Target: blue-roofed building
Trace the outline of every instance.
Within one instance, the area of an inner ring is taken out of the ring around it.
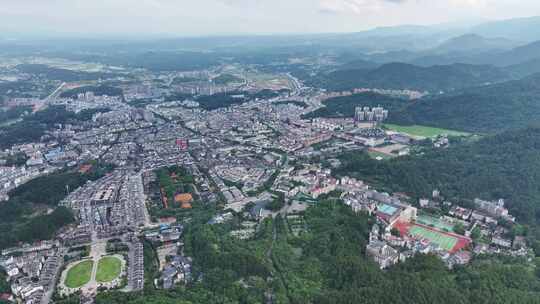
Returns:
[[[377,219],[381,222],[386,226],[386,231],[390,231],[395,223],[400,222],[406,222],[408,223],[416,220],[417,214],[417,209],[409,205],[404,204],[390,203],[381,203],[377,205],[377,212],[376,210]]]

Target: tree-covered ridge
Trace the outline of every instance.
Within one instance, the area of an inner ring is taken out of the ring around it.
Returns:
[[[63,92],[60,96],[64,98],[76,98],[78,94],[92,92],[97,96],[101,96],[105,95],[110,96],[116,96],[123,97],[123,90],[120,88],[107,85],[100,85],[98,86],[84,86],[76,88]]]
[[[372,219],[365,214],[356,214],[348,207],[337,201],[322,201],[305,212],[306,231],[297,237],[291,232],[286,218],[267,219],[261,224],[254,239],[244,241],[231,238],[227,232],[234,228],[237,222],[212,226],[197,224],[189,227],[185,237],[186,252],[194,257],[194,274],[202,274],[201,279],[186,286],[179,286],[172,290],[156,290],[148,285],[142,293],[128,293],[114,292],[99,294],[96,300],[97,304],[134,303],[262,303],[375,303],[409,303],[414,304],[457,303],[540,303],[540,281],[534,270],[517,260],[501,261],[487,258],[475,260],[470,267],[448,270],[440,259],[434,256],[419,255],[384,272],[373,262],[365,256],[364,250]]]
[[[244,80],[241,78],[234,75],[225,73],[226,74],[222,74],[212,79],[212,81],[214,84],[221,85],[226,85],[232,83],[242,83]]]
[[[429,67],[422,67],[404,63],[389,63],[373,69],[346,69],[334,71],[326,74],[321,74],[306,80],[311,85],[337,91],[359,88],[400,89],[405,89],[421,91],[429,91],[436,94],[440,91],[453,91],[475,86],[483,85],[490,82],[498,82],[510,79],[508,73],[498,68],[488,65],[473,65],[465,64],[437,65]]]
[[[73,81],[96,80],[104,78],[109,78],[116,75],[99,72],[88,72],[76,71],[65,69],[51,67],[47,65],[41,64],[21,64],[17,66],[18,70],[24,73],[32,74],[37,76],[41,76],[47,79],[54,80],[64,81],[69,82]]]
[[[523,128],[536,124],[540,113],[540,73],[523,79],[466,89],[455,93],[431,96],[412,101],[371,93],[354,94],[350,96],[331,98],[322,103],[326,106],[304,116],[305,118],[324,117],[354,117],[354,107],[361,106],[375,106],[380,105],[389,110],[389,122],[402,125],[424,125],[448,129],[489,134],[494,134],[502,131]]]
[[[96,162],[89,171],[83,174],[76,171],[68,170],[57,172],[36,178],[14,189],[8,193],[10,198],[36,204],[42,204],[54,206],[58,204],[65,196],[67,191],[72,191],[83,185],[90,180],[96,180],[112,170],[114,166],[107,164],[100,164]]]
[[[540,114],[540,73],[524,79],[470,89],[454,95],[421,99],[410,105],[400,112],[393,113],[392,117],[395,122],[421,124],[459,130],[487,133],[493,133],[510,129],[523,128],[536,123]]]
[[[10,108],[6,110],[1,110],[0,108],[0,124],[4,123],[10,120],[16,119],[20,117],[24,114],[26,113],[30,113],[32,110],[32,108],[28,106],[20,106],[16,107]]]
[[[84,110],[77,114],[66,110],[64,106],[52,106],[45,109],[24,117],[21,121],[5,127],[0,127],[0,149],[10,148],[12,145],[38,141],[46,132],[51,129],[57,124],[63,124],[76,121],[87,121],[91,119],[93,114],[100,112],[109,111],[105,109],[92,109]]]
[[[292,105],[304,108],[306,108],[308,107],[307,103],[303,102],[304,101],[290,100],[283,100],[285,101],[280,101],[273,103],[276,105]]]
[[[211,95],[207,95],[199,96],[196,100],[199,104],[201,108],[209,111],[229,107],[235,105],[242,104],[248,102],[252,100],[264,98],[269,99],[278,96],[281,91],[279,93],[272,90],[266,89],[255,93],[244,91],[237,91],[222,93],[218,93]]]
[[[111,166],[106,164],[94,163],[90,171],[83,174],[72,170],[64,170],[34,179],[9,192],[10,199],[0,205],[0,249],[15,245],[20,242],[30,242],[41,240],[51,239],[60,228],[74,221],[73,215],[70,209],[63,207],[58,207],[59,202],[67,195],[68,191],[72,191],[81,186],[89,180],[96,180],[112,170]],[[48,213],[49,208],[52,212]]]
[[[367,92],[348,96],[338,97],[333,98],[323,101],[324,107],[318,109],[304,116],[304,118],[314,118],[318,117],[335,118],[354,117],[356,107],[365,107],[363,106],[372,107],[381,106],[390,111],[390,114],[402,110],[409,102],[407,100],[374,93]]]

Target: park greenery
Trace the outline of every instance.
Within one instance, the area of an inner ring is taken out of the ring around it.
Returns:
[[[65,281],[65,285],[70,288],[78,288],[88,283],[91,279],[93,264],[94,262],[91,260],[85,260],[74,265],[68,270]]]
[[[192,193],[194,180],[193,176],[184,168],[180,166],[172,166],[158,169],[156,172],[160,186],[164,191],[170,203],[174,201],[174,195],[178,193]]]
[[[100,259],[98,263],[98,266],[96,274],[96,282],[110,282],[117,278],[121,274],[122,262],[117,257],[111,256],[107,256]]]
[[[208,207],[200,202],[195,190],[195,182],[194,178],[183,166],[176,166],[164,167],[156,170],[155,173],[157,177],[157,181],[151,184],[152,190],[156,195],[152,199],[152,203],[148,205],[149,212],[154,220],[159,217],[176,217],[180,220],[194,212],[204,212]],[[184,194],[186,193],[191,194],[194,201],[191,205],[192,208],[182,209],[180,203],[175,201],[175,194]],[[167,201],[167,207],[166,209],[162,201],[161,193],[163,193]]]

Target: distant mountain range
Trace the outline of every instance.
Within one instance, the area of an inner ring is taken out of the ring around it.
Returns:
[[[504,20],[490,21],[471,26],[465,25],[446,25],[446,24],[426,26],[416,25],[407,25],[388,27],[381,27],[357,33],[357,36],[372,37],[419,36],[425,36],[444,35],[457,36],[470,34],[477,35],[489,38],[504,39],[525,43],[540,40],[540,16],[508,19]]]
[[[504,38],[488,38],[475,34],[466,34],[447,40],[431,51],[444,54],[448,53],[464,52],[471,53],[484,52],[492,50],[506,50],[511,49],[520,45],[520,43],[515,41]]]
[[[534,16],[536,17],[520,18],[516,18],[512,19],[488,22],[472,27],[468,32],[492,38],[504,38],[519,41],[533,41],[540,40],[540,16]]]

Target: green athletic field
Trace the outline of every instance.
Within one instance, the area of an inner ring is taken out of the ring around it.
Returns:
[[[70,288],[78,288],[86,284],[90,281],[92,272],[93,265],[93,261],[89,260],[81,262],[70,268],[67,274],[65,281],[65,285]]]
[[[445,134],[451,136],[467,136],[471,135],[470,133],[455,131],[432,127],[416,125],[408,126],[403,126],[391,124],[386,124],[383,126],[390,130],[394,131],[408,134],[412,136],[429,137],[434,137]]]
[[[424,239],[428,239],[429,241],[438,245],[443,249],[447,251],[451,251],[458,242],[457,238],[450,236],[419,226],[415,226],[410,227],[409,234],[415,237],[419,237]]]
[[[116,257],[108,256],[109,257],[104,257],[99,260],[98,267],[96,275],[96,281],[101,282],[110,282],[117,278],[120,274],[122,265],[121,260]]]
[[[416,220],[417,223],[422,224],[428,226],[432,226],[440,230],[446,231],[448,232],[452,232],[455,226],[451,224],[443,221],[435,217],[427,215],[419,215]]]

